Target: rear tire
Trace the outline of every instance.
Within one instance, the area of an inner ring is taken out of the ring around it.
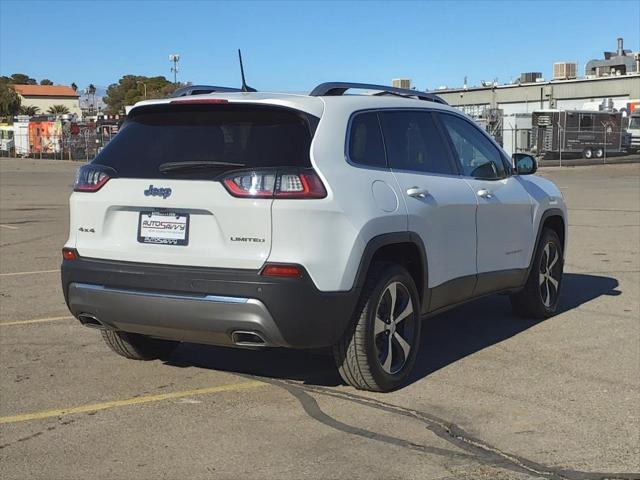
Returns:
[[[593,150],[590,148],[585,148],[582,153],[583,158],[588,159],[592,159],[593,157]]]
[[[397,264],[388,262],[375,262],[370,269],[351,324],[339,342],[334,347],[334,358],[342,379],[351,386],[363,390],[383,392],[395,389],[404,384],[413,369],[419,348],[421,327],[419,296],[413,279],[406,269]]]
[[[597,158],[603,158],[604,154],[604,152],[603,148],[596,148],[594,152],[594,156]]]
[[[119,355],[129,359],[146,361],[150,360],[167,358],[175,349],[180,343],[176,341],[162,340],[138,334],[111,330],[102,330],[102,336],[106,344],[111,350]]]
[[[563,256],[562,245],[555,231],[545,228],[542,234],[527,281],[523,290],[510,296],[511,303],[513,310],[518,316],[526,318],[543,319],[556,315],[559,300],[562,281],[564,260]]]

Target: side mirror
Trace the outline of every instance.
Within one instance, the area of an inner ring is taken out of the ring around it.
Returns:
[[[528,154],[522,153],[514,153],[512,157],[514,164],[515,169],[518,175],[527,175],[534,174],[537,170],[537,163],[536,159],[532,156]]]

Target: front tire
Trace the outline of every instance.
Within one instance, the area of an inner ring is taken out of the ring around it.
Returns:
[[[558,306],[563,273],[564,260],[563,256],[562,245],[556,232],[546,227],[542,233],[528,278],[523,290],[510,296],[512,307],[517,315],[526,318],[542,319],[548,318],[556,314]]]
[[[150,360],[167,358],[175,349],[180,342],[157,339],[143,335],[119,331],[109,330],[102,330],[102,336],[104,341],[111,350],[119,355],[129,359],[146,361]]]
[[[419,350],[421,326],[419,296],[413,279],[406,269],[397,264],[386,262],[376,262],[370,268],[360,300],[354,313],[354,319],[342,338],[334,348],[334,358],[342,379],[351,386],[363,390],[383,392],[398,388],[406,381],[412,370]]]

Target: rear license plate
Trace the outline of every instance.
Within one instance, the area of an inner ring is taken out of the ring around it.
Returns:
[[[189,214],[170,212],[149,211],[140,213],[138,229],[138,241],[142,243],[147,243],[173,245],[188,245]]]

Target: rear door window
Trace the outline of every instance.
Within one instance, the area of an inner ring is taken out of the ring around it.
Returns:
[[[393,169],[437,174],[458,175],[447,146],[429,111],[405,110],[407,111],[383,111],[379,113],[389,165]]]
[[[220,105],[187,104],[183,105],[155,105],[136,109],[119,132],[92,162],[114,168],[120,177],[139,178],[212,178],[226,171],[245,168],[293,167],[310,167],[310,147],[312,136],[311,131],[319,119],[305,113],[280,107],[230,104]],[[180,168],[162,172],[160,167],[167,164],[187,163],[208,165],[185,169]]]

